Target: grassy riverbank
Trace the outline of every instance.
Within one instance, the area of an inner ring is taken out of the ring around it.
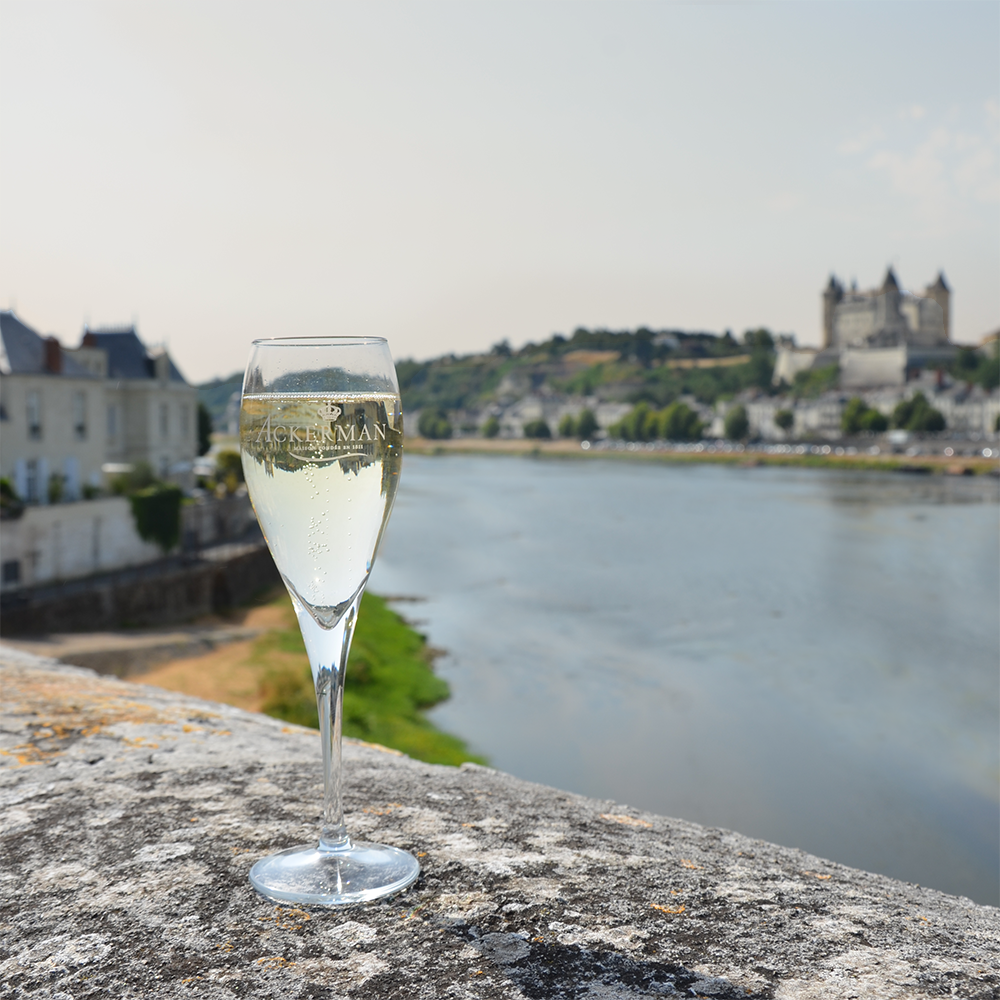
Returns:
[[[482,758],[471,755],[461,740],[436,729],[424,716],[424,711],[449,698],[449,685],[432,671],[432,655],[424,639],[376,595],[364,594],[347,667],[344,697],[344,735],[398,749],[413,757],[432,763],[458,764],[468,760],[484,762]],[[286,627],[272,630],[255,644],[253,657],[264,669],[262,675],[263,713],[313,728],[319,725],[311,673],[299,629],[290,608]]]
[[[462,740],[436,729],[425,717],[425,711],[449,697],[449,687],[433,670],[433,654],[422,637],[376,595],[365,594],[348,664],[344,700],[344,735],[388,746],[427,762],[457,765],[465,761],[485,762],[469,752]],[[318,723],[311,671],[291,604],[283,588],[246,612],[244,625],[263,630],[257,638],[223,646],[209,654],[168,663],[128,679],[219,701],[313,728]]]
[[[680,464],[709,462],[718,464],[762,466],[767,465],[885,471],[920,472],[959,475],[995,474],[1000,466],[996,458],[985,458],[981,456],[908,455],[885,453],[874,455],[862,451],[855,454],[771,453],[749,449],[742,451],[677,451],[637,446],[632,450],[625,448],[594,447],[584,451],[579,441],[567,439],[552,440],[463,438],[444,440],[432,440],[407,436],[404,449],[410,454],[496,454],[615,459],[651,461]]]

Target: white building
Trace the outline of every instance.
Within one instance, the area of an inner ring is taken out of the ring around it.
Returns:
[[[99,487],[102,482],[102,466],[107,460],[104,417],[106,381],[79,363],[54,337],[43,338],[20,321],[13,313],[0,311],[0,475],[10,480],[20,497],[30,503],[48,503],[50,499],[79,499],[86,486]]]
[[[165,351],[148,352],[133,329],[85,331],[82,345],[77,350],[65,350],[55,337],[42,337],[10,311],[1,311],[0,324],[0,475],[10,480],[18,494],[29,503],[79,499],[88,489],[104,486],[104,466],[147,462],[157,475],[189,489],[193,484],[191,465],[197,450],[196,389],[188,385]]]
[[[197,453],[197,392],[185,380],[164,349],[147,350],[132,327],[121,328],[85,329],[81,345],[72,353],[80,363],[105,380],[107,462],[115,464],[148,463],[159,478],[176,482],[186,489],[193,485],[192,463]]]

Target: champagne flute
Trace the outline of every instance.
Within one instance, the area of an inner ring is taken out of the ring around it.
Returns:
[[[244,380],[240,425],[241,452],[246,483],[261,529],[291,598],[310,661],[317,698],[324,771],[324,807],[318,844],[291,848],[256,862],[249,877],[258,892],[277,901],[332,906],[360,903],[403,890],[419,876],[419,865],[412,855],[397,848],[351,841],[345,828],[341,792],[342,699],[345,670],[360,601],[393,504],[402,457],[402,414],[394,366],[385,339],[328,337],[255,340]]]

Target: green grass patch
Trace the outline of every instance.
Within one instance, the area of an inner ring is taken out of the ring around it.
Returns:
[[[346,671],[343,735],[391,747],[425,762],[457,765],[467,760],[485,764],[484,758],[470,753],[462,740],[438,730],[424,716],[423,712],[450,697],[447,683],[433,672],[432,658],[424,637],[414,630],[377,595],[364,594]],[[318,718],[312,678],[302,638],[292,617],[288,628],[273,629],[255,643],[254,660],[267,664],[262,680],[265,696],[264,713],[302,726],[318,727]]]

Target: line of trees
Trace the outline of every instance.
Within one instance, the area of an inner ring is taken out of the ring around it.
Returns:
[[[641,441],[664,440],[684,441],[697,440],[701,438],[704,427],[697,414],[684,403],[677,401],[659,410],[652,409],[647,402],[640,402],[619,421],[610,426],[608,432],[610,436],[628,441]]]

